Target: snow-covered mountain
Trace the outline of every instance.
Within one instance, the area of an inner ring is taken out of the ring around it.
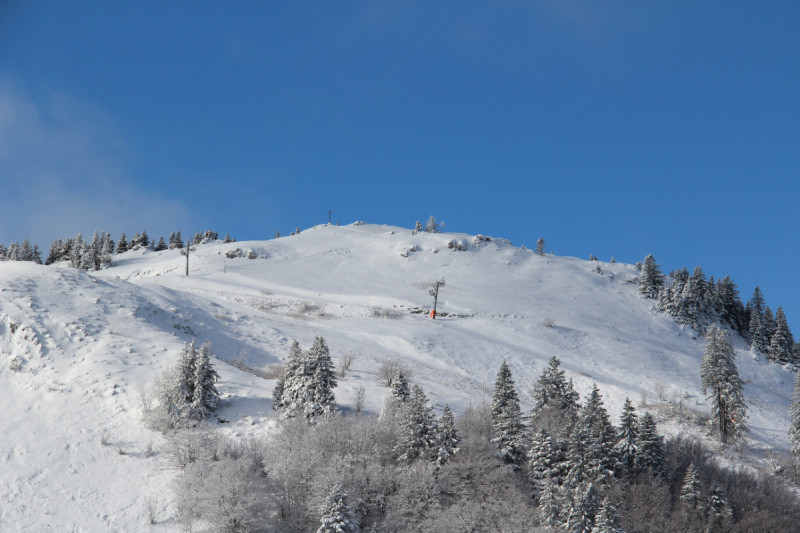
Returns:
[[[662,433],[706,435],[700,421],[710,408],[700,388],[700,362],[705,342],[691,328],[679,326],[636,293],[634,266],[540,255],[502,240],[461,234],[413,233],[405,228],[357,224],[346,226],[318,226],[289,237],[265,241],[203,244],[190,255],[190,276],[185,276],[185,258],[177,251],[132,251],[116,256],[110,269],[89,273],[60,264],[48,266],[14,262],[0,263],[0,389],[3,398],[0,435],[0,531],[138,531],[148,528],[147,507],[155,505],[162,530],[181,529],[171,517],[170,481],[174,473],[163,468],[162,437],[141,424],[141,395],[160,372],[174,364],[186,340],[210,341],[221,380],[218,385],[223,401],[215,427],[232,436],[269,435],[277,423],[270,399],[275,382],[238,369],[231,362],[266,373],[285,360],[292,339],[307,347],[318,334],[325,338],[335,361],[352,358],[351,369],[335,391],[338,406],[349,409],[360,386],[366,390],[366,410],[378,412],[388,390],[377,383],[380,366],[396,361],[406,365],[437,407],[447,404],[457,413],[490,397],[500,363],[508,363],[527,412],[532,387],[550,357],[557,356],[583,397],[596,382],[615,423],[626,395],[653,411]],[[776,365],[754,359],[743,342],[734,338],[740,375],[746,381],[750,434],[730,458],[757,466],[770,451],[788,451],[788,411],[794,374]],[[444,278],[436,321],[429,318],[431,286]]]

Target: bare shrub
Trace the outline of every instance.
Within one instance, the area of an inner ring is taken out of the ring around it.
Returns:
[[[346,352],[341,356],[339,364],[339,375],[341,378],[345,378],[349,372],[351,368],[352,364],[356,357],[356,352]]]
[[[667,396],[666,394],[667,388],[667,384],[663,382],[659,381],[655,383],[654,387],[659,400],[662,402],[666,401]]]
[[[551,328],[555,326],[555,322],[552,318],[546,317],[540,324],[544,327]]]
[[[378,306],[374,306],[370,308],[370,316],[374,318],[384,318],[386,319],[397,318],[398,315],[396,311]]]
[[[360,415],[364,409],[365,403],[365,388],[360,385],[356,391],[354,402],[354,409],[356,416]]]
[[[100,441],[101,445],[106,446],[110,446],[111,444],[109,432],[107,430],[103,430],[100,437]]]
[[[385,386],[391,386],[392,381],[398,376],[400,375],[404,376],[406,380],[410,380],[413,375],[413,371],[404,363],[396,359],[383,361],[378,370],[378,382]]]

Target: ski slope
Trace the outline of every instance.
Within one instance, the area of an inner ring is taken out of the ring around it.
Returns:
[[[381,365],[398,360],[407,366],[438,409],[447,404],[458,414],[470,405],[490,399],[497,370],[507,360],[527,412],[533,385],[550,357],[557,356],[582,397],[597,383],[615,423],[626,395],[655,414],[661,433],[706,436],[706,429],[696,420],[710,409],[700,388],[699,369],[704,343],[691,328],[678,326],[636,293],[634,266],[539,255],[503,240],[444,233],[412,233],[409,229],[356,223],[348,226],[316,226],[293,236],[264,241],[200,244],[190,256],[190,276],[185,277],[185,258],[176,250],[157,252],[138,250],[115,256],[112,268],[90,274],[63,265],[0,262],[0,435],[0,531],[180,531],[180,525],[173,518],[169,485],[174,473],[164,468],[163,438],[141,425],[142,394],[160,372],[174,364],[185,341],[211,342],[221,380],[218,386],[223,402],[213,426],[231,436],[268,436],[277,424],[270,399],[274,381],[239,370],[228,363],[237,361],[265,373],[284,361],[293,338],[307,348],[317,334],[325,337],[335,361],[352,356],[352,367],[335,392],[339,407],[350,411],[358,388],[365,388],[367,411],[378,413],[388,390],[376,383]],[[738,447],[721,451],[726,461],[758,467],[769,454],[788,451],[788,411],[794,373],[753,357],[739,338],[734,341],[749,408],[750,435]],[[433,300],[428,291],[441,278],[446,282],[439,295],[439,311],[447,314],[432,321],[427,315]],[[155,506],[157,526],[149,526],[148,506]],[[245,257],[228,258],[226,254],[239,248]]]

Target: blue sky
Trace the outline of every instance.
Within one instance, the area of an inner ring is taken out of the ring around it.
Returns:
[[[580,1],[212,2],[208,1],[54,2],[11,0],[0,7],[0,243],[32,238],[46,249],[54,238],[100,230],[158,235],[179,229],[186,235],[209,228],[242,240],[267,238],[327,221],[327,211],[344,224],[357,220],[409,227],[433,214],[454,231],[495,235],[532,247],[539,236],[555,254],[635,262],[651,251],[666,270],[702,265],[708,275],[733,277],[746,301],[758,283],[772,308],[783,305],[795,332],[800,335],[800,282],[797,277],[800,182],[800,7],[797,2],[612,2]]]

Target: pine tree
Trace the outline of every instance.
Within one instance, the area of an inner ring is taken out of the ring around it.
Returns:
[[[542,524],[549,527],[554,528],[561,526],[562,522],[561,511],[562,509],[561,500],[558,487],[552,478],[546,478],[543,482],[538,504],[538,511]]]
[[[321,524],[316,533],[356,533],[360,531],[360,525],[353,510],[347,502],[347,494],[343,492],[341,486],[336,485],[331,492],[320,511],[322,515],[320,522]]]
[[[219,400],[219,395],[216,386],[219,377],[210,360],[210,344],[204,343],[199,350],[195,353],[192,400],[189,418],[202,419],[207,418],[210,414],[216,410]]]
[[[722,322],[729,325],[736,332],[743,336],[747,333],[747,313],[744,306],[740,300],[738,288],[728,275],[717,283],[716,288],[716,300],[717,314]]]
[[[281,411],[282,418],[290,418],[296,416],[303,411],[305,395],[305,391],[307,387],[306,381],[306,357],[298,342],[295,339],[290,346],[289,356],[283,370],[281,378],[281,397],[275,401]]]
[[[523,459],[525,447],[524,440],[524,429],[522,423],[519,402],[509,367],[505,361],[501,365],[495,385],[491,410],[493,430],[493,442],[497,448],[499,457],[505,462],[517,464]]]
[[[380,419],[392,419],[400,412],[407,402],[410,396],[410,391],[408,382],[402,373],[398,373],[390,382],[390,391],[386,398],[384,406],[380,414]]]
[[[548,362],[548,366],[542,373],[534,386],[533,392],[533,396],[535,403],[532,413],[534,416],[543,410],[546,406],[550,406],[567,411],[572,412],[577,410],[578,395],[574,390],[572,383],[565,380],[565,372],[559,369],[560,361],[557,357],[553,356]]]
[[[617,442],[615,449],[619,458],[619,463],[622,470],[628,473],[635,473],[635,460],[638,450],[638,417],[632,404],[630,398],[626,397],[624,402],[620,428],[617,434]]]
[[[544,248],[545,244],[545,240],[543,238],[539,238],[536,242],[536,247],[535,251],[538,255],[543,256],[545,255]]]
[[[568,460],[570,468],[568,476],[568,481],[571,486],[575,486],[587,480],[595,482],[603,482],[613,475],[617,467],[617,458],[614,450],[615,438],[615,432],[603,403],[596,384],[595,384],[581,411],[574,431],[570,438],[570,446]]]
[[[182,412],[186,412],[188,408],[192,403],[194,399],[194,394],[196,371],[196,362],[197,351],[194,340],[191,344],[186,343],[176,365],[173,375],[175,395],[173,400],[177,408]]]
[[[790,427],[789,432],[792,445],[792,453],[797,463],[800,464],[800,373],[798,373],[794,384],[794,393],[792,399],[792,403],[790,407]]]
[[[552,437],[543,427],[532,437],[530,448],[527,455],[530,477],[533,483],[539,491],[543,491],[545,485],[555,474],[552,461],[554,457],[554,451]]]
[[[581,491],[580,485],[574,490],[566,524],[566,530],[572,533],[592,533],[595,523],[595,519],[599,510],[599,496],[593,483],[589,483],[585,491]]]
[[[697,512],[701,509],[703,502],[702,485],[697,471],[693,463],[690,464],[686,471],[681,489],[680,496],[681,501],[686,505],[691,513]]]
[[[771,338],[769,347],[767,353],[768,358],[783,365],[788,364],[793,361],[794,340],[788,325],[787,320],[782,307],[778,307],[775,316],[775,331]]]
[[[338,385],[335,375],[335,368],[324,338],[317,336],[308,352],[306,375],[311,377],[305,395],[304,415],[312,423],[322,416],[330,414],[335,410],[335,400],[333,389]]]
[[[652,475],[663,479],[666,478],[667,471],[666,452],[663,437],[658,434],[655,421],[649,412],[645,412],[640,421],[638,429],[637,446],[637,452],[635,458],[635,470],[641,472],[649,471]]]
[[[639,277],[639,293],[648,298],[653,299],[657,299],[664,286],[664,276],[651,253],[645,259],[642,268],[642,273]]]
[[[163,236],[162,235],[159,239],[159,240],[154,249],[154,251],[163,251],[168,249],[168,247]]]
[[[119,254],[123,253],[127,251],[128,251],[128,244],[125,233],[122,233],[119,240],[117,244],[116,253]]]
[[[709,519],[709,530],[715,529],[720,530],[729,521],[732,516],[732,512],[724,489],[719,484],[714,483],[709,490],[709,496],[706,508],[706,513]]]
[[[771,309],[769,306],[767,306],[762,317],[761,321],[763,333],[766,343],[765,349],[763,353],[768,353],[769,346],[771,339],[775,332],[776,328],[775,318]]]
[[[595,524],[592,530],[592,533],[624,533],[624,531],[619,524],[619,518],[617,514],[616,509],[608,500],[604,500],[595,520]]]
[[[414,230],[411,233],[415,235],[421,232],[423,228],[419,220],[417,220],[415,224]]]
[[[761,318],[764,314],[767,305],[764,300],[764,294],[758,286],[753,290],[753,294],[747,302],[747,312],[751,321],[754,316]]]
[[[724,331],[715,327],[711,327],[706,334],[706,345],[701,366],[701,381],[703,389],[707,394],[712,403],[712,415],[717,423],[721,442],[726,443],[729,438],[736,438],[745,431],[746,406],[742,392],[742,384],[735,363],[735,351]]]
[[[408,465],[414,462],[417,458],[430,459],[435,459],[434,454],[439,452],[436,446],[437,428],[432,409],[424,392],[418,385],[414,385],[409,399],[403,411],[403,415],[398,443],[395,449],[400,463]]]
[[[436,445],[438,450],[436,462],[439,466],[445,464],[453,455],[459,451],[460,438],[455,427],[454,417],[452,411],[446,404],[438,421],[436,435]]]
[[[45,262],[46,266],[47,265],[53,264],[63,260],[62,253],[62,249],[64,245],[63,241],[60,239],[55,239],[52,243],[50,247],[48,256]],[[0,255],[0,261],[4,258]]]

